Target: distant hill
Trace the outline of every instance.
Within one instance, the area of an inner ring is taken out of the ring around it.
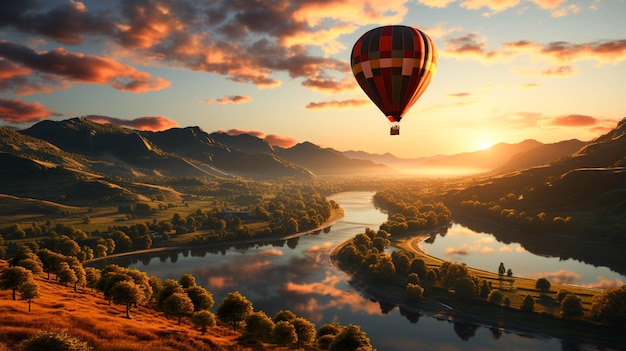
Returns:
[[[516,144],[499,143],[487,149],[476,151],[457,154],[438,158],[433,160],[429,160],[421,164],[422,167],[464,168],[467,169],[481,169],[484,171],[489,171],[500,166],[509,160],[512,156],[533,149],[543,144],[535,140],[530,139]]]
[[[516,215],[510,219],[514,222],[523,215],[532,217],[543,211],[550,222],[556,217],[566,218],[571,216],[567,229],[561,229],[569,234],[575,233],[600,237],[607,235],[613,236],[609,240],[626,244],[626,168],[626,118],[617,124],[616,128],[587,144],[569,156],[545,165],[479,178],[474,184],[448,193],[448,202],[453,204],[468,200],[478,203],[487,204],[485,208],[514,209]],[[577,142],[568,142],[569,147],[575,147]],[[491,211],[493,215],[502,215],[499,211]]]
[[[543,144],[535,140],[529,139],[516,144],[499,143],[489,148],[482,150],[451,155],[439,155],[427,157],[403,159],[387,153],[382,155],[372,154],[361,151],[347,151],[342,154],[355,159],[370,160],[377,163],[383,164],[400,173],[410,173],[418,175],[461,175],[493,172],[498,173],[547,164],[551,162],[570,155],[586,144],[577,140],[571,140],[550,144]]]
[[[571,155],[582,148],[586,143],[576,139],[572,139],[551,144],[542,144],[524,152],[517,153],[505,163],[494,169],[494,172],[500,172],[520,170],[536,166],[544,165]]]
[[[352,159],[340,152],[330,148],[322,148],[309,142],[305,142],[286,149],[276,147],[276,153],[281,157],[292,162],[300,164],[307,168],[312,170],[319,175],[334,175],[357,174],[376,174],[389,173],[391,170],[386,166],[367,160]]]

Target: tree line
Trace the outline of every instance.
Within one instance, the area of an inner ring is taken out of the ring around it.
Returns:
[[[499,306],[512,307],[512,296],[502,284],[504,278],[501,272],[500,285],[494,285],[492,280],[480,278],[473,274],[466,265],[445,261],[438,266],[430,266],[413,252],[402,250],[390,253],[386,252],[390,242],[388,233],[383,230],[377,231],[367,228],[364,233],[358,234],[338,250],[334,256],[341,268],[359,276],[370,283],[385,286],[392,286],[399,291],[404,291],[404,295],[408,301],[417,301],[428,295],[437,296],[444,294],[462,302],[477,301],[487,302]],[[588,315],[593,321],[619,326],[626,322],[626,284],[621,287],[606,290],[594,296],[593,301],[586,316],[581,298],[567,289],[560,289],[556,295],[561,310],[560,317],[567,319],[585,319]],[[522,301],[520,307],[522,311],[533,312],[536,300],[530,293],[519,297]],[[551,285],[547,279],[539,277],[534,287],[547,298]]]

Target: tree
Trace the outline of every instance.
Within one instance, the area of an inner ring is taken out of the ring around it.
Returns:
[[[293,344],[297,339],[297,335],[294,326],[287,321],[280,321],[276,323],[272,331],[272,336],[274,341],[279,345],[285,346]]]
[[[31,300],[35,298],[39,297],[39,292],[37,283],[31,279],[22,283],[19,287],[19,291],[22,299],[27,300],[28,304],[28,312],[32,311],[31,310]]]
[[[166,279],[164,283],[157,296],[156,304],[158,309],[162,309],[165,301],[168,297],[175,293],[184,293],[184,290],[178,281],[170,279]]]
[[[16,292],[19,288],[21,284],[29,280],[33,279],[32,273],[24,267],[14,266],[16,267],[5,268],[0,274],[0,289],[12,289],[12,299],[16,301]]]
[[[86,343],[68,334],[66,330],[56,332],[42,332],[31,338],[23,342],[20,346],[21,346],[20,350],[25,351],[38,351],[42,350],[51,351],[91,351],[94,349]]]
[[[539,278],[536,283],[536,288],[543,292],[548,292],[550,289],[551,285],[549,281],[545,278]]]
[[[325,324],[321,326],[318,330],[316,337],[317,343],[317,347],[321,350],[328,350],[331,344],[334,339],[343,329],[341,325],[335,322],[336,323]]]
[[[111,291],[111,295],[113,302],[117,304],[121,304],[126,306],[126,318],[130,319],[129,311],[132,304],[141,304],[147,301],[146,297],[140,287],[132,281],[128,280],[116,282]]]
[[[368,351],[372,351],[373,348],[369,339],[364,332],[361,331],[359,326],[353,325],[351,324],[343,328],[343,329],[334,339],[331,343],[329,349],[331,351],[346,351],[351,350]]]
[[[195,312],[191,317],[191,321],[194,326],[201,329],[203,334],[205,333],[208,327],[216,326],[215,319],[212,313],[206,310],[201,310],[203,311]]]
[[[90,288],[95,289],[97,285],[98,279],[99,281],[101,277],[101,273],[98,269],[91,267],[86,267],[85,269],[86,281],[86,286]]]
[[[499,290],[494,290],[490,292],[487,299],[488,301],[493,303],[499,305],[503,302],[504,296],[504,294]]]
[[[463,278],[457,279],[454,285],[454,295],[458,298],[463,300],[467,300],[472,298],[477,295],[477,291],[476,286],[473,280],[468,277],[461,277]]]
[[[62,284],[67,285],[67,283],[74,284],[78,279],[76,273],[72,270],[67,262],[61,262],[56,273],[57,277]]]
[[[217,318],[226,323],[232,323],[233,330],[236,330],[237,323],[244,320],[253,310],[252,303],[237,291],[229,293],[226,297],[224,297],[217,311]]]
[[[297,337],[297,344],[301,349],[305,343],[309,343],[313,341],[315,337],[316,333],[316,328],[315,324],[301,317],[297,317],[290,322],[293,326],[295,330]]]
[[[507,277],[512,277],[513,275],[513,273],[511,269],[509,268],[507,271]]]
[[[525,311],[533,311],[534,307],[534,302],[535,304],[534,298],[530,295],[526,295],[523,300],[522,304],[521,309]]]
[[[132,241],[129,236],[125,233],[119,230],[116,230],[111,233],[111,238],[115,242],[115,246],[122,250],[123,251],[130,250],[132,246]]]
[[[185,274],[182,274],[179,280],[179,284],[185,289],[196,286],[196,283],[195,278],[192,274],[188,273],[183,273]]]
[[[406,287],[406,291],[407,295],[409,298],[418,300],[423,298],[424,288],[418,284],[408,283]]]
[[[269,341],[275,324],[264,312],[260,311],[258,312],[254,312],[248,315],[245,320],[245,332],[246,334],[255,338],[258,340],[266,342]]]
[[[498,269],[498,273],[501,277],[502,276],[505,274],[506,270],[506,269],[503,263],[501,262]]]
[[[178,320],[179,325],[183,316],[191,315],[194,311],[194,307],[191,300],[185,293],[181,292],[176,292],[170,296],[164,301],[163,306],[163,310],[168,314],[175,316]]]
[[[189,296],[194,306],[194,311],[207,310],[214,306],[214,300],[212,294],[202,287],[200,286],[192,286],[186,289],[185,288],[185,293]]]
[[[488,283],[487,280],[483,279],[480,284],[479,291],[480,298],[487,299],[491,291],[491,288]]]
[[[292,311],[288,310],[281,310],[277,312],[273,318],[273,322],[276,323],[280,321],[288,321],[288,322],[296,318],[296,316]]]
[[[623,325],[626,321],[626,285],[622,285],[622,287],[611,289],[607,289],[594,297],[591,308],[591,314],[596,319],[603,322],[619,325],[619,324]]]
[[[37,251],[37,255],[40,259],[43,264],[43,268],[44,272],[48,274],[48,281],[50,278],[50,273],[53,273],[57,271],[60,263],[63,261],[64,256],[45,248]]]
[[[584,316],[583,308],[581,299],[577,296],[573,294],[568,294],[561,303],[561,317],[568,319],[572,319]]]

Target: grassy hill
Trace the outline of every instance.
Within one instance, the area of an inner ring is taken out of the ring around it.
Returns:
[[[71,335],[87,343],[97,351],[139,351],[150,350],[173,351],[231,350],[235,351],[251,349],[240,344],[238,340],[241,334],[226,327],[218,326],[212,327],[204,334],[200,331],[194,329],[188,319],[183,319],[180,326],[174,318],[166,318],[164,314],[144,305],[131,309],[131,319],[125,318],[125,306],[109,304],[103,298],[101,293],[85,289],[75,292],[72,287],[46,280],[46,275],[40,275],[35,278],[39,288],[40,297],[33,300],[31,306],[32,311],[28,313],[28,303],[24,300],[11,300],[11,290],[0,290],[0,350],[16,350],[18,344],[42,331],[51,332],[65,330]],[[255,350],[286,350],[272,345],[255,347]],[[0,261],[0,271],[8,266],[6,261]]]

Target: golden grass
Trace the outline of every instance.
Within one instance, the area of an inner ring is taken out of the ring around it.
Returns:
[[[160,312],[146,306],[141,306],[131,309],[131,319],[125,318],[125,306],[110,304],[105,301],[100,293],[85,289],[74,292],[73,287],[61,285],[47,280],[44,274],[35,277],[39,287],[40,297],[33,300],[31,304],[32,312],[28,313],[28,303],[24,300],[11,300],[11,290],[0,290],[0,351],[3,343],[12,351],[22,341],[42,331],[55,331],[66,330],[69,334],[86,342],[97,351],[153,351],[249,350],[237,342],[241,334],[226,327],[218,326],[212,327],[204,334],[193,328],[188,319],[183,319],[182,325],[177,325],[176,319],[167,318]],[[260,349],[257,344],[256,350],[277,349],[263,344]],[[6,261],[0,261],[0,271],[7,266]]]

